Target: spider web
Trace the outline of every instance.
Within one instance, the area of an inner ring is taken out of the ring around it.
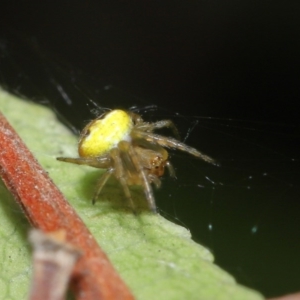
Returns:
[[[160,190],[155,191],[155,197],[160,213],[166,217],[190,229],[195,240],[207,246],[214,253],[217,263],[235,276],[239,282],[260,290],[267,294],[285,293],[296,290],[299,285],[298,271],[300,267],[298,256],[300,252],[299,238],[300,230],[299,173],[300,161],[299,152],[296,146],[300,137],[299,126],[290,122],[258,121],[226,117],[198,115],[191,108],[189,112],[174,111],[169,103],[161,103],[135,96],[131,93],[108,82],[93,78],[67,65],[62,66],[43,53],[22,49],[22,54],[2,39],[0,46],[1,51],[0,70],[1,85],[13,92],[49,106],[57,113],[58,117],[76,133],[85,123],[99,113],[99,108],[133,108],[142,114],[145,120],[152,121],[171,118],[177,126],[185,142],[214,158],[220,163],[219,167],[208,164],[178,151],[170,151],[172,163],[176,170],[177,177],[175,181],[165,176]],[[166,130],[161,134],[172,134]]]

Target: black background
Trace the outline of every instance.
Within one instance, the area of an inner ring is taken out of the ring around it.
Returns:
[[[161,190],[157,192],[158,205],[162,212],[190,229],[195,240],[203,243],[215,253],[217,263],[236,276],[238,281],[271,296],[298,291],[300,287],[300,251],[299,134],[300,24],[300,3],[296,1],[217,1],[95,1],[25,2],[1,4],[0,36],[1,56],[0,74],[2,86],[42,102],[49,101],[59,113],[61,118],[79,128],[92,116],[87,105],[87,96],[104,106],[113,107],[155,104],[159,107],[156,117],[173,117],[183,135],[198,121],[187,142],[220,161],[222,167],[218,168],[179,155],[174,157],[179,180],[175,183],[166,179]],[[68,92],[68,97],[63,97],[58,85]],[[63,71],[56,66],[57,61],[65,63]],[[107,91],[106,86],[114,86]]]

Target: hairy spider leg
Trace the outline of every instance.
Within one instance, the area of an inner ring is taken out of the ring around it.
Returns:
[[[144,122],[137,125],[136,128],[138,130],[144,131],[151,132],[157,129],[166,128],[170,128],[177,139],[180,139],[180,135],[178,130],[174,123],[170,120],[162,120],[154,123],[148,123]]]
[[[205,161],[212,164],[215,164],[215,160],[208,156],[200,152],[194,148],[187,145],[173,138],[169,137],[167,138],[163,136],[149,132],[140,131],[134,129],[131,134],[131,137],[144,139],[151,143],[155,143],[163,147],[174,149],[178,149],[184,152],[186,152],[199,158],[200,158]]]
[[[148,176],[139,160],[139,158],[132,145],[127,142],[124,142],[128,144],[129,150],[129,154],[141,180],[145,194],[147,200],[149,204],[149,206],[153,213],[157,213],[155,201],[152,188],[147,176]]]
[[[121,152],[119,148],[114,148],[110,151],[110,155],[114,163],[114,174],[116,178],[121,184],[124,191],[126,197],[130,203],[131,207],[134,208],[134,205],[132,197],[128,186],[126,181],[124,169],[122,160],[120,151]]]
[[[149,207],[155,214],[156,212],[156,207],[152,189],[150,182],[151,182],[151,178],[149,178],[148,173],[145,169],[141,159],[140,159],[139,155],[135,150],[134,146],[132,146],[130,142],[125,141],[121,141],[118,145],[119,148],[122,152],[127,161],[127,162],[131,163],[134,170],[134,175],[138,176],[139,181],[142,185],[145,195],[149,205]],[[157,184],[157,180],[155,180],[156,182]]]
[[[78,158],[74,158],[58,157],[57,160],[70,163],[81,165],[86,165],[97,168],[103,168],[103,169],[107,168],[110,163],[110,158],[105,156],[106,157]],[[96,186],[96,191],[92,199],[92,203],[95,204],[96,200],[98,197],[103,187],[115,169],[111,168],[110,168],[102,175]]]
[[[82,157],[78,158],[60,157],[55,158],[59,161],[61,161],[75,164],[82,165],[86,165],[97,168],[108,168],[108,167],[110,163],[110,158],[105,156],[103,157],[94,157],[88,158]]]
[[[101,177],[98,182],[97,182],[95,191],[94,195],[92,199],[92,204],[95,204],[97,199],[101,192],[108,179],[110,178],[114,171],[114,168],[109,168]]]

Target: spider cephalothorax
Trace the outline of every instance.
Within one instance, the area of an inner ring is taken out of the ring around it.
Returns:
[[[94,204],[105,184],[111,175],[115,176],[122,186],[126,197],[130,202],[131,206],[134,207],[129,187],[133,185],[141,186],[143,189],[150,208],[153,212],[157,212],[151,184],[159,187],[161,183],[160,178],[164,173],[165,167],[167,167],[171,176],[175,176],[174,170],[168,159],[168,153],[165,148],[177,149],[188,153],[210,163],[214,163],[214,160],[195,149],[181,142],[174,138],[164,136],[154,133],[155,130],[165,127],[171,127],[176,133],[176,128],[171,120],[163,120],[151,123],[144,122],[140,115],[134,113],[129,111],[117,110],[113,110],[102,115],[89,123],[83,130],[80,136],[78,148],[80,158],[72,158],[58,157],[57,160],[83,165],[88,165],[97,168],[107,169],[98,182],[93,200]]]

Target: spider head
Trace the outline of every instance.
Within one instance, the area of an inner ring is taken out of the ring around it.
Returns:
[[[151,160],[152,168],[148,172],[158,177],[162,177],[163,176],[166,163],[166,160],[163,160],[160,156],[156,156]]]

